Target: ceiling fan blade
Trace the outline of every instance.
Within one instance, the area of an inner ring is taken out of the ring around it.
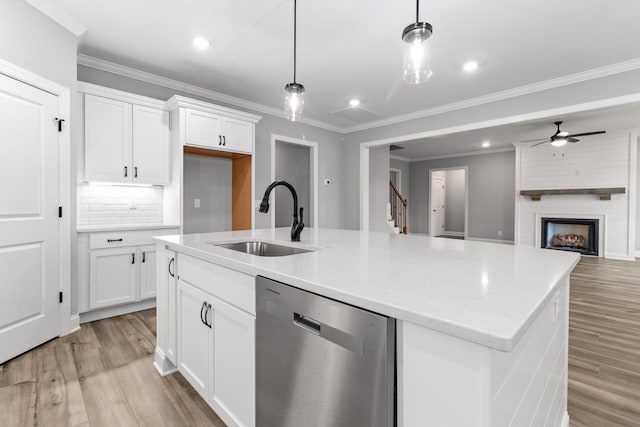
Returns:
[[[548,136],[547,138],[543,138],[533,139],[521,141],[520,142],[524,143],[528,142],[532,142],[545,141],[549,140]]]
[[[603,134],[607,132],[605,131],[594,131],[596,132],[592,132],[573,134],[566,136],[570,138],[572,137],[587,136],[592,135]]]
[[[530,148],[532,148],[542,144],[548,143],[551,140],[547,138],[547,139],[543,140],[545,141],[539,142],[530,146]]]
[[[579,142],[581,140],[572,137],[568,137],[566,138],[568,142],[573,143]]]

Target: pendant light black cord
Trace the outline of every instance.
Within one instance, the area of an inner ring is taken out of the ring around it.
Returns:
[[[297,53],[296,55],[297,49],[297,4],[296,0],[294,0],[294,56],[294,68],[293,81],[294,85],[296,82],[296,63],[297,57],[296,59]]]
[[[419,0],[416,0],[416,24],[419,23]]]

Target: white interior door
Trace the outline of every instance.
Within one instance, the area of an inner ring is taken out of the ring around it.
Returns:
[[[58,100],[55,96],[8,77],[0,75],[0,163],[0,270],[2,274],[0,285],[0,364],[54,337],[59,334],[59,227],[58,211],[59,191],[59,163],[57,126],[54,120],[58,110]]]
[[[444,234],[445,228],[444,218],[445,212],[445,179],[440,177],[433,177],[431,188],[432,192],[431,197],[431,236],[436,237]]]

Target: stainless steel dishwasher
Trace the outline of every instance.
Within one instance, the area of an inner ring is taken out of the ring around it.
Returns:
[[[257,280],[256,363],[256,426],[261,427],[389,427],[395,425],[395,320],[259,276]]]

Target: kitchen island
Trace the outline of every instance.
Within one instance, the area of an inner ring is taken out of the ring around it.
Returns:
[[[580,258],[576,254],[531,248],[447,239],[328,229],[305,229],[300,243],[289,242],[289,228],[158,237],[158,342],[155,365],[162,375],[178,369],[229,425],[255,425],[255,277],[259,275],[310,292],[397,319],[397,414],[399,426],[441,426],[566,425],[569,274]],[[258,240],[311,250],[305,253],[278,257],[260,257],[216,246],[223,243]],[[181,314],[190,302],[205,327],[194,329]],[[194,349],[191,343],[201,343],[201,349]],[[194,354],[205,351],[210,357]]]

